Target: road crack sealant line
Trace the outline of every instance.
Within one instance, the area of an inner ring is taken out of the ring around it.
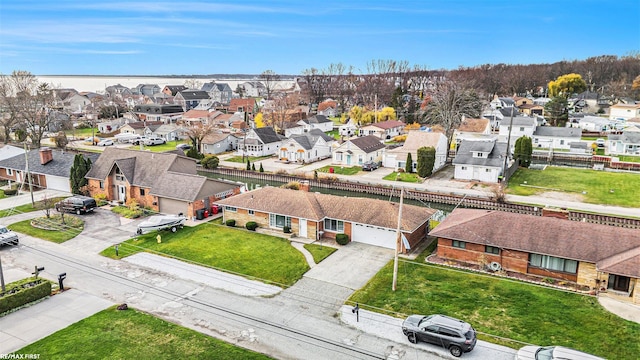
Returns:
[[[207,312],[212,315],[216,315],[235,322],[239,322],[248,326],[254,326],[258,323],[264,325],[263,330],[267,331],[275,329],[284,331],[275,334],[306,343],[310,345],[330,351],[341,353],[345,355],[358,354],[363,355],[367,358],[385,360],[386,356],[374,353],[363,349],[359,349],[348,346],[338,341],[328,339],[299,330],[288,327],[220,306],[191,298],[183,300],[203,307],[194,306],[198,309]],[[132,288],[139,291],[144,291],[155,292],[157,297],[170,301],[184,295],[164,289],[160,289],[155,286],[140,281],[116,274],[76,260],[73,260],[52,252],[24,245],[22,246],[27,252],[38,253],[42,255],[57,259],[71,267],[81,271],[91,270],[92,274],[103,278]],[[337,348],[332,349],[310,341],[307,339],[312,339],[319,342]],[[303,336],[303,338],[295,337],[287,333]],[[223,313],[212,312],[211,308]],[[225,314],[233,315],[237,318],[234,318]],[[340,350],[341,349],[348,351],[348,353]],[[248,320],[254,322],[249,324]]]

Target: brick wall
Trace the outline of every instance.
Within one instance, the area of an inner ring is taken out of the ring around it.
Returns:
[[[596,279],[607,279],[608,275],[603,276],[603,275],[598,276],[598,273],[596,269],[596,265],[592,263],[579,262],[578,266],[578,270],[576,282],[581,285],[585,285],[594,288],[598,288],[598,283],[596,283]]]

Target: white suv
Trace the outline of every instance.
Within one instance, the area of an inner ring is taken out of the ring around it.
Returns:
[[[150,146],[155,145],[159,145],[164,144],[167,142],[163,139],[158,137],[152,137],[144,140],[144,145]]]

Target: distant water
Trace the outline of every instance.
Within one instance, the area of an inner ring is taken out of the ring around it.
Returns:
[[[140,84],[156,84],[163,88],[167,85],[184,85],[186,81],[197,80],[201,85],[207,82],[214,81],[218,83],[228,83],[232,90],[235,90],[238,84],[248,81],[257,81],[258,75],[234,76],[223,77],[187,76],[164,77],[160,76],[116,76],[94,75],[42,75],[37,77],[40,82],[44,82],[50,84],[55,88],[72,88],[78,91],[84,91],[100,93],[104,93],[106,87],[119,84],[131,88],[135,87]],[[284,88],[290,88],[293,84],[293,78],[287,76],[287,80],[280,81],[279,87]]]

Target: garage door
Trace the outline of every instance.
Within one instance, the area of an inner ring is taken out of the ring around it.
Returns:
[[[395,230],[386,229],[369,225],[353,224],[352,229],[352,241],[393,249],[395,249],[396,234]]]
[[[47,188],[49,189],[63,191],[67,192],[71,192],[70,186],[70,182],[69,178],[54,176],[46,176]]]
[[[163,198],[159,198],[159,212],[166,214],[177,214],[182,213],[186,216],[190,216],[190,214],[187,214],[188,204],[184,202],[172,199]]]

